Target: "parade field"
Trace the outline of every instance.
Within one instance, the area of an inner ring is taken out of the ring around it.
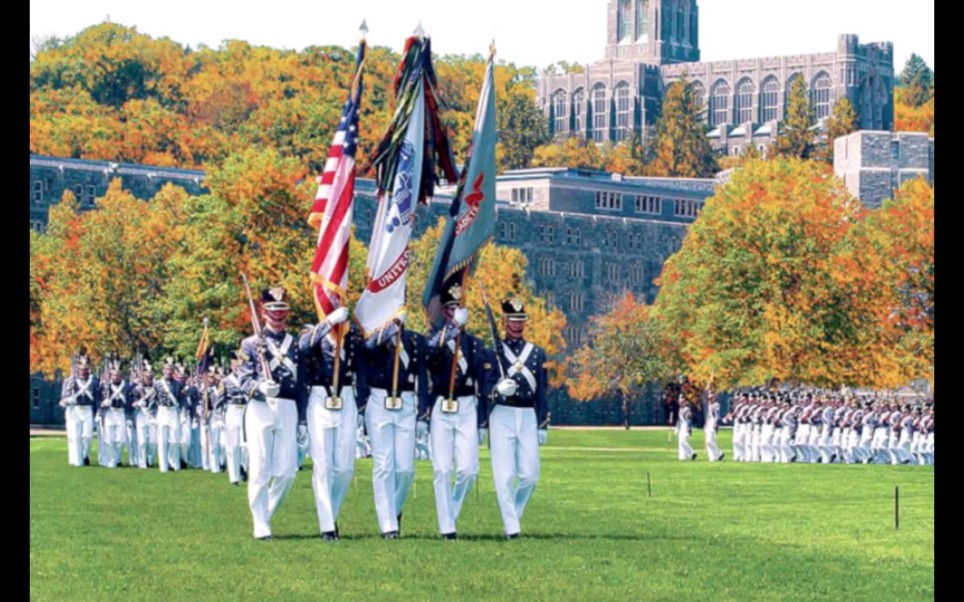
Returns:
[[[417,462],[415,487],[406,503],[399,541],[380,538],[373,506],[370,459],[358,460],[355,481],[339,518],[340,542],[320,540],[308,463],[272,522],[274,540],[255,541],[245,487],[230,487],[226,475],[190,470],[164,474],[154,470],[67,466],[66,438],[30,437],[30,578],[31,600],[357,599],[509,599],[914,600],[934,599],[934,472],[932,466],[749,464],[730,462],[730,431],[720,431],[720,443],[728,459],[712,465],[704,460],[702,433],[695,430],[691,442],[700,453],[697,462],[678,462],[666,430],[551,430],[542,454],[541,478],[522,518],[522,538],[505,542],[486,448],[481,451],[480,495],[472,492],[462,511],[457,542],[438,539],[430,461]],[[895,529],[895,486],[899,486],[899,528]]]

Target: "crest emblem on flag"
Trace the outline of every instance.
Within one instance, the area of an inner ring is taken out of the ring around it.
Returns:
[[[385,206],[388,213],[386,224],[386,231],[391,234],[398,226],[409,226],[412,212],[414,192],[411,174],[415,152],[414,146],[409,140],[405,140],[400,147],[400,156],[398,178],[391,199],[391,203]]]

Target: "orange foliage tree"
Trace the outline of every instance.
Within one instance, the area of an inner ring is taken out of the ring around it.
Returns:
[[[699,218],[690,229],[680,251],[668,260],[658,281],[662,288],[654,307],[654,316],[663,324],[686,369],[699,382],[708,382],[712,376],[721,388],[762,383],[772,377],[827,386],[847,384],[875,386],[893,380],[893,362],[886,340],[880,336],[880,291],[886,284],[878,262],[872,261],[869,241],[856,227],[865,211],[824,163],[784,158],[748,161],[706,203]]]
[[[626,427],[629,428],[628,405],[631,397],[641,391],[646,383],[666,378],[670,373],[667,355],[668,344],[657,321],[651,318],[649,306],[636,300],[628,290],[615,302],[611,311],[605,314],[592,317],[590,321],[590,342],[576,350],[569,359],[573,377],[568,383],[569,393],[576,399],[586,401],[611,393],[620,394]]]

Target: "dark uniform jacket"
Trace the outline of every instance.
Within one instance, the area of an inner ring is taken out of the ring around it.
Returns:
[[[487,353],[489,358],[486,364],[486,374],[484,390],[490,401],[490,411],[497,404],[515,407],[531,407],[535,409],[538,428],[542,429],[547,428],[550,416],[547,396],[548,382],[548,372],[545,365],[547,358],[545,352],[541,347],[534,345],[532,351],[525,360],[524,365],[532,376],[536,385],[534,389],[522,371],[515,371],[513,363],[502,348]],[[507,399],[496,392],[495,386],[501,378],[499,362],[506,377],[514,380],[517,385],[517,392]],[[501,341],[501,345],[507,347],[517,359],[521,360],[527,342],[523,339]],[[510,371],[515,373],[510,376]]]
[[[426,344],[426,367],[428,375],[428,395],[420,397],[418,416],[425,421],[429,419],[435,401],[440,397],[448,398],[451,377],[455,340],[459,339],[459,358],[464,360],[464,364],[460,361],[456,367],[453,399],[462,396],[474,396],[478,398],[477,410],[478,428],[484,428],[487,423],[488,411],[485,397],[480,394],[485,378],[484,366],[486,358],[486,350],[481,339],[465,332],[459,333],[459,329],[447,323],[433,330]]]

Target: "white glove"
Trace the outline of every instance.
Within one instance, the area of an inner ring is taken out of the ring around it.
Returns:
[[[484,444],[485,438],[487,433],[487,429],[485,428],[478,428],[478,441],[480,446]]]
[[[538,443],[541,447],[547,443],[547,435],[548,437],[547,429],[538,429]]]
[[[104,401],[101,403],[101,407],[104,408],[109,408],[111,404],[110,405],[110,401]]]
[[[302,447],[307,443],[308,437],[308,432],[307,425],[303,424],[299,424],[297,428],[297,444]]]
[[[348,319],[349,313],[347,307],[339,307],[332,312],[326,319],[330,325],[335,326],[344,322]]]
[[[456,325],[460,327],[465,325],[467,323],[468,315],[468,309],[459,307],[454,311],[453,320]]]
[[[396,316],[395,320],[399,325],[403,325],[404,324],[407,317],[407,312],[403,311],[402,313],[397,316]]]
[[[276,397],[280,392],[280,386],[278,383],[263,381],[258,385],[258,390],[267,398],[272,398]]]
[[[513,379],[505,378],[497,383],[496,388],[497,392],[504,397],[511,397],[516,393],[518,385]]]
[[[416,438],[421,439],[427,437],[429,428],[427,422],[420,420],[416,424]]]

